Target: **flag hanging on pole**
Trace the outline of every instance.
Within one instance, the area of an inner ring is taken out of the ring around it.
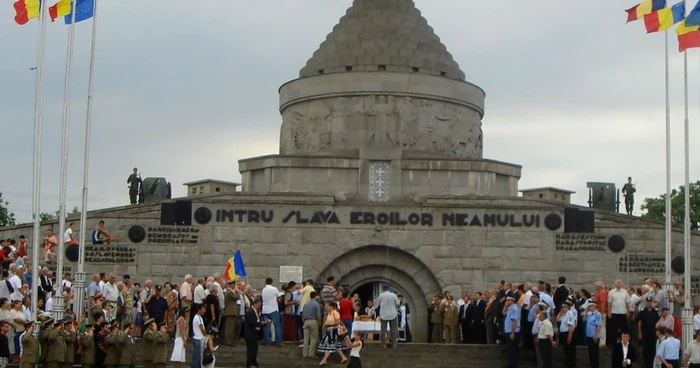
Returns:
[[[662,9],[666,7],[666,0],[646,0],[626,10],[628,15],[627,22],[632,22],[638,20],[643,19],[645,15]]]
[[[75,21],[76,23],[92,18],[94,15],[94,0],[76,0],[75,9],[76,7]],[[72,14],[69,12],[64,18],[65,24],[68,25],[72,23]]]
[[[16,14],[14,18],[15,22],[19,25],[23,25],[29,22],[29,20],[39,17],[40,13],[40,0],[18,0],[13,4]]]
[[[666,30],[670,28],[674,25],[684,20],[686,11],[685,5],[685,1],[682,1],[670,8],[666,8],[644,15],[644,20],[647,33],[652,33]]]
[[[71,12],[71,0],[60,0],[48,9],[51,20],[53,22],[59,17],[68,16]]]
[[[676,30],[678,36],[679,46],[679,52],[683,52],[690,48],[700,48],[700,26],[694,26],[690,27],[686,25],[685,21],[680,23]]]
[[[247,276],[240,251],[241,250],[237,250],[233,257],[229,258],[225,269],[224,276],[225,280],[229,281],[232,280],[236,280],[240,277],[245,277]]]
[[[686,25],[689,26],[700,26],[700,1],[698,1],[698,2],[688,15],[686,18]]]

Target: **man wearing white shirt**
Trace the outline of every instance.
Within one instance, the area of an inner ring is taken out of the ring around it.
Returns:
[[[106,274],[104,273],[100,273],[99,275],[100,279],[99,282],[100,292],[104,292],[102,290],[106,282]]]
[[[282,331],[281,320],[278,308],[278,299],[281,293],[277,288],[272,285],[273,281],[273,278],[266,278],[266,286],[261,290],[262,304],[262,311],[263,319],[269,319],[274,324],[275,340],[275,344],[278,346],[285,346],[282,342]],[[268,324],[263,325],[263,334],[265,345],[271,345],[271,330],[268,322]]]
[[[75,226],[75,224],[70,222],[69,226],[64,233],[64,243],[68,245],[78,244],[77,238],[76,240],[73,235],[73,230]]]
[[[9,282],[13,289],[13,291],[10,296],[10,299],[13,301],[19,300],[20,301],[26,296],[22,294],[22,281],[18,275],[19,274],[23,274],[18,270],[20,269],[15,267],[15,274],[9,278]],[[14,265],[11,265],[11,269],[12,267]]]
[[[700,334],[696,334],[695,339],[690,343],[686,349],[685,356],[684,366],[690,368],[700,368]]]
[[[115,283],[115,274],[109,274],[107,281],[102,288],[102,293],[105,301],[115,306],[117,305],[119,294],[119,292]],[[110,311],[111,318],[115,320],[116,316],[117,308],[112,308]]]
[[[631,297],[626,289],[622,288],[622,280],[619,279],[615,281],[615,289],[610,290],[608,294],[608,301],[609,305],[608,314],[608,318],[610,321],[610,327],[607,332],[609,335],[607,340],[611,345],[619,339],[621,332],[628,332],[628,327],[627,318],[629,311],[629,306],[631,301]]]

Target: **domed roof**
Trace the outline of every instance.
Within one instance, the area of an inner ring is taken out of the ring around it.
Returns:
[[[354,0],[353,4],[300,72],[301,78],[322,74],[359,71],[385,71],[408,72],[435,75],[464,81],[465,76],[451,55],[416,7],[413,0]]]

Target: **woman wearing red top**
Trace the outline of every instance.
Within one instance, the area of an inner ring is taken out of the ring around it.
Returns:
[[[354,317],[353,318],[354,312],[354,302],[349,299],[349,291],[342,291],[342,297],[343,299],[339,302],[340,306],[340,311],[339,309],[341,319],[343,323],[346,327],[348,331],[348,335],[352,335],[352,325]]]

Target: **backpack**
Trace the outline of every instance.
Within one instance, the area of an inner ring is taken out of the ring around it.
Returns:
[[[204,349],[203,353],[202,362],[203,365],[207,365],[211,364],[214,360],[214,357],[212,352],[208,346]]]
[[[12,283],[8,280],[5,280],[7,287],[10,293],[14,293],[14,290],[15,292],[13,285],[12,287]]]

